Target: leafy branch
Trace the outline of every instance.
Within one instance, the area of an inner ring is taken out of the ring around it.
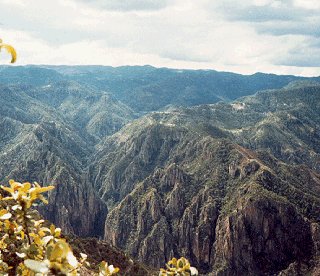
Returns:
[[[11,56],[11,63],[15,63],[17,58],[17,54],[15,49],[11,45],[5,44],[2,42],[2,39],[0,39],[0,52],[2,48],[3,49],[6,49],[7,51]]]

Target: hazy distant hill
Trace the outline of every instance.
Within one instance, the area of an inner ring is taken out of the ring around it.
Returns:
[[[222,100],[227,101],[233,100],[239,97],[252,94],[260,90],[281,88],[292,81],[307,79],[314,80],[320,80],[320,78],[306,78],[291,76],[282,76],[271,74],[258,73],[251,75],[246,75],[210,70],[180,70],[164,68],[157,68],[150,66],[127,66],[119,67],[97,66],[45,66],[39,67],[35,66],[17,67],[0,66],[0,83],[6,84],[10,82],[35,85],[46,85],[50,83],[65,80],[73,80],[83,84],[93,86],[99,90],[107,91],[117,99],[123,102],[137,112],[146,112],[158,110],[168,105],[189,106],[201,104],[215,103]]]
[[[228,101],[233,100],[239,97],[252,94],[260,90],[280,88],[295,80],[301,80],[306,78],[290,76],[281,76],[270,74],[257,73],[253,75],[243,75],[225,72],[219,72],[212,70],[179,70],[163,68],[157,68],[150,66],[129,66],[117,67],[87,66],[69,67],[60,66],[51,68],[77,81],[93,85],[97,87],[108,91],[118,99],[137,111],[148,111],[157,110],[162,108],[169,104],[187,106],[191,106],[201,104],[214,103],[221,100]],[[320,78],[311,78],[315,80],[320,80]]]

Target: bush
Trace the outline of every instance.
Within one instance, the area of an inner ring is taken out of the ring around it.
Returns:
[[[53,224],[46,226],[49,222],[44,221],[37,212],[32,207],[37,205],[39,200],[46,204],[47,200],[42,194],[53,189],[54,186],[41,187],[38,183],[20,183],[10,179],[8,187],[0,186],[3,192],[0,196],[0,275],[23,275],[27,276],[46,275],[79,275],[80,268],[90,268],[90,264],[86,261],[87,257],[84,253],[80,253],[80,260],[75,257],[70,246],[66,240],[61,237],[61,228],[56,228]],[[189,276],[198,274],[197,270],[190,266],[189,261],[184,258],[178,259],[174,258],[166,264],[166,269],[161,269],[159,274],[160,276],[173,275]],[[102,276],[116,275],[120,269],[114,267],[103,261],[98,268],[99,272],[91,274]]]
[[[36,205],[39,200],[47,204],[47,202],[42,193],[52,190],[53,186],[42,187],[37,183],[21,183],[9,180],[10,187],[0,186],[6,195],[0,197],[2,208],[0,211],[0,232],[1,236],[0,245],[0,275],[47,275],[51,274],[56,275],[79,275],[79,269],[83,266],[91,266],[86,260],[87,256],[82,253],[80,261],[74,256],[71,248],[66,240],[61,237],[61,229],[54,226],[45,227],[45,222],[36,211],[30,208]],[[98,275],[103,276],[115,275],[119,269],[107,264],[106,262],[102,262],[99,266],[99,270]]]
[[[179,275],[182,276],[189,276],[198,275],[198,272],[196,268],[192,267],[191,266],[188,260],[183,257],[179,259],[174,258],[166,264],[167,268],[165,269],[160,269],[160,271],[159,276]]]
[[[7,50],[7,51],[11,56],[11,63],[14,63],[15,62],[17,58],[17,54],[14,48],[10,45],[2,43],[2,39],[0,39],[0,52],[2,48]]]

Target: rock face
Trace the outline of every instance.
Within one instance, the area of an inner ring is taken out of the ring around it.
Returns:
[[[89,174],[90,180],[94,185],[95,189],[99,191],[100,196],[107,202],[109,207],[111,208],[128,194],[132,191],[136,182],[144,179],[158,166],[163,166],[167,161],[167,157],[175,146],[183,136],[185,131],[181,129],[173,129],[169,127],[156,124],[147,120],[147,127],[139,131],[139,127],[133,122],[129,127],[132,137],[126,138],[128,134],[121,131],[106,140],[103,145],[101,150],[93,159],[89,168]]]
[[[266,189],[267,184],[262,181],[267,181],[264,176],[270,174],[260,160],[249,161],[243,156],[238,162],[240,171],[250,173],[240,175],[236,178],[234,174],[215,176],[224,182],[222,187],[217,184],[211,183],[189,171],[186,164],[181,167],[175,164],[168,166],[164,169],[159,170],[142,182],[128,195],[108,214],[105,227],[105,239],[109,242],[135,256],[140,260],[154,267],[160,267],[163,262],[175,256],[185,256],[203,273],[208,273],[213,271],[219,275],[270,275],[284,270],[291,264],[296,263],[307,266],[310,271],[310,261],[313,257],[316,244],[313,240],[312,229],[310,221],[304,217],[288,199]],[[287,182],[272,176],[273,182],[284,186]],[[231,158],[236,155],[234,148],[226,155]],[[319,216],[319,199],[313,202],[318,207],[316,212]],[[214,157],[217,152],[211,152]]]
[[[226,104],[183,110],[179,113],[148,115],[154,126],[161,126],[169,140],[176,136],[174,145],[167,149],[165,162],[153,163],[163,151],[139,146],[139,136],[128,128],[122,129],[122,137],[126,137],[120,144],[119,148],[138,148],[139,156],[148,156],[153,152],[153,158],[144,160],[143,166],[139,167],[140,177],[131,180],[131,192],[122,199],[107,215],[104,239],[136,256],[142,261],[155,267],[174,256],[185,256],[203,273],[212,273],[220,275],[302,275],[317,271],[318,250],[315,226],[319,228],[320,206],[320,178],[318,168],[319,156],[318,137],[316,130],[320,117],[312,111],[319,103],[319,88],[312,87],[308,92],[294,89],[274,92],[264,92],[256,97],[243,99],[245,109],[231,111]],[[159,135],[155,136],[148,130],[149,124],[141,122],[139,133],[143,133],[144,141],[158,141]],[[301,135],[301,129],[291,122],[292,116],[303,123],[304,131],[308,131],[309,135]],[[108,159],[109,164],[126,156],[128,151],[120,150],[114,159]],[[119,179],[125,175],[126,167],[117,171]],[[303,149],[304,154],[293,149],[301,147],[302,143],[309,145]],[[142,159],[138,159],[129,164],[133,169]],[[176,135],[178,129],[184,130],[183,135]],[[271,114],[263,113],[264,108],[271,110]],[[208,120],[208,124],[201,124],[204,117]],[[247,125],[244,130],[237,129],[242,125]],[[261,104],[260,100],[266,101],[266,107]],[[293,98],[288,102],[288,92]],[[259,133],[261,127],[269,126]],[[108,178],[107,185],[114,182]],[[261,114],[254,116],[258,109]],[[244,122],[236,121],[243,117]],[[111,152],[117,152],[115,147]],[[104,187],[103,179],[100,185]]]
[[[126,248],[128,252],[149,264],[155,267],[160,267],[167,260],[177,254],[183,254],[190,257],[201,266],[209,265],[212,246],[214,239],[214,231],[218,213],[218,209],[217,204],[210,194],[210,191],[204,190],[198,194],[194,193],[195,180],[175,165],[172,165],[165,170],[159,170],[151,177],[136,187],[136,189],[125,198],[120,205],[112,210],[108,215],[105,227],[105,237],[108,241],[121,248]],[[155,252],[153,248],[159,248]],[[130,229],[134,229],[133,233]]]
[[[253,187],[249,187],[247,192],[250,196],[240,197],[236,203],[236,207],[231,214],[219,217],[218,225],[216,230],[217,234],[215,245],[215,251],[214,262],[216,269],[218,275],[267,275],[276,273],[286,268],[292,263],[296,261],[307,263],[311,256],[313,244],[310,223],[306,222],[291,204],[275,197],[269,197],[268,193],[264,196],[259,195],[259,193],[249,190]]]
[[[88,157],[92,152],[92,144],[93,139],[89,134],[85,135],[74,126],[73,122],[66,118],[57,110],[38,99],[41,91],[36,95],[36,91],[26,87],[27,92],[23,91],[21,87],[8,87],[0,90],[1,96],[1,104],[4,108],[0,109],[1,144],[0,153],[1,158],[0,177],[3,183],[12,178],[18,181],[36,181],[41,184],[56,186],[55,190],[49,193],[49,205],[39,207],[42,214],[48,219],[68,232],[86,236],[102,236],[104,225],[107,208],[104,202],[100,199],[90,183],[86,181],[85,170]],[[54,96],[59,98],[59,92]]]
[[[16,179],[22,181],[27,181],[31,179],[40,183],[54,185],[55,189],[49,193],[49,205],[39,207],[41,213],[48,219],[68,232],[74,233],[78,235],[99,235],[103,230],[104,220],[107,210],[105,205],[97,195],[93,188],[89,183],[84,181],[82,173],[83,165],[81,161],[81,156],[84,157],[89,151],[79,136],[72,135],[69,129],[62,125],[58,125],[54,123],[40,123],[30,127],[26,125],[21,126],[28,129],[28,132],[19,134],[20,137],[13,138],[21,143],[11,146],[6,146],[2,152],[2,156],[1,177],[6,181],[10,178]]]

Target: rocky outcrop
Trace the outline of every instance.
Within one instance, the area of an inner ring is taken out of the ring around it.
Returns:
[[[170,226],[165,215],[165,205],[160,194],[161,193],[156,187],[159,185],[153,185],[151,178],[150,180],[140,184],[135,190],[126,197],[120,205],[112,210],[108,215],[105,226],[105,239],[120,248],[126,248],[131,254],[140,258],[140,259],[147,260],[150,265],[155,266],[160,266],[173,252],[173,238]],[[163,186],[169,186],[169,193],[172,189],[175,183],[164,181]],[[157,247],[158,251],[150,251],[150,249]],[[157,235],[157,240],[153,239]]]
[[[204,189],[201,193],[194,195],[192,186],[196,184],[192,178],[175,165],[171,165],[165,170],[160,170],[147,180],[142,183],[122,201],[120,205],[112,210],[108,215],[105,227],[105,239],[108,241],[121,248],[126,248],[130,254],[137,256],[139,259],[152,266],[159,267],[166,261],[174,256],[181,255],[191,258],[193,262],[209,266],[210,256],[214,239],[214,232],[218,209],[215,200],[210,196],[210,191]]]
[[[231,213],[220,217],[217,225],[216,234],[214,263],[217,275],[267,275],[274,274],[286,268],[292,263],[296,262],[303,265],[307,264],[312,255],[312,249],[313,245],[311,227],[309,222],[305,221],[292,205],[285,200],[269,192],[264,191],[259,187],[250,186],[247,190],[246,194],[238,198],[234,208]]]
[[[119,202],[129,193],[133,190],[136,184],[144,179],[158,167],[163,167],[168,160],[168,157],[185,133],[184,129],[176,129],[163,125],[155,124],[147,119],[142,121],[144,127],[131,123],[126,131],[121,131],[107,139],[103,145],[102,149],[93,159],[89,168],[89,180],[93,183],[101,198],[107,202],[108,207],[112,208]],[[127,131],[131,132],[128,135]]]
[[[186,209],[180,220],[178,238],[178,247],[182,256],[189,256],[193,264],[205,271],[211,270],[210,269],[212,262],[213,245],[215,240],[215,232],[216,224],[219,213],[219,207],[218,200],[214,199],[210,193],[210,189],[203,189],[200,193],[193,198],[190,205]]]
[[[93,188],[89,183],[85,181],[83,173],[84,161],[85,156],[89,154],[90,150],[80,136],[74,134],[72,128],[60,123],[53,123],[42,122],[34,125],[16,124],[22,130],[11,136],[13,140],[5,144],[0,154],[2,161],[0,175],[5,182],[12,178],[18,181],[35,181],[43,185],[54,185],[55,189],[48,193],[49,205],[39,205],[39,210],[44,217],[63,229],[66,232],[72,233],[83,236],[102,236],[104,225],[104,220],[106,216],[107,210],[106,206],[97,195]]]
[[[312,196],[317,190],[318,177],[305,168],[299,168],[287,179],[276,175],[274,170],[279,164],[271,168],[266,165],[270,162],[267,157],[264,163],[254,152],[226,143],[221,143],[214,139],[207,138],[193,143],[192,152],[189,146],[185,148],[183,163],[179,165],[174,163],[156,171],[143,181],[108,214],[105,229],[105,239],[115,245],[125,250],[147,264],[158,267],[173,256],[185,256],[203,273],[212,273],[220,275],[270,275],[295,271],[299,274],[315,269],[316,231],[310,220],[319,215],[319,200]],[[300,205],[300,199],[293,196],[298,194],[302,196],[314,207],[305,209]],[[308,178],[311,182],[309,192],[301,191],[301,186]],[[219,181],[213,182],[212,178]]]

